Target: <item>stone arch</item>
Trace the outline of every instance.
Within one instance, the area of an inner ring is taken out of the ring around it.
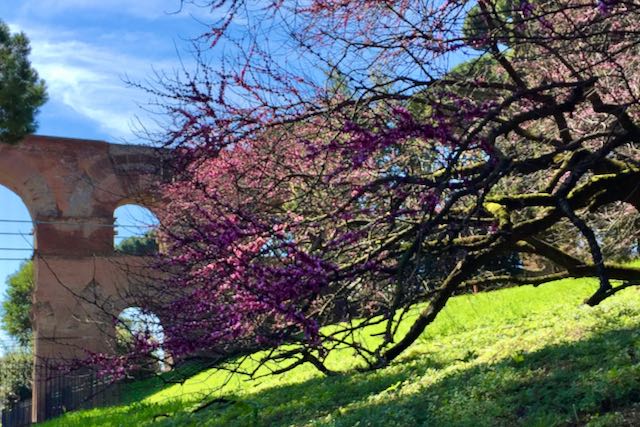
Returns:
[[[35,223],[37,249],[34,259],[35,285],[33,315],[35,366],[33,396],[33,422],[45,419],[44,404],[47,400],[45,367],[49,362],[86,357],[87,353],[111,352],[110,331],[115,310],[145,299],[150,300],[157,288],[149,285],[157,281],[158,272],[150,268],[145,257],[113,256],[113,211],[125,201],[136,201],[144,206],[153,206],[158,185],[164,178],[162,153],[147,147],[109,144],[105,142],[38,136],[29,136],[16,145],[0,144],[0,183],[21,197]]]
[[[95,214],[98,215],[102,214],[109,215],[120,206],[127,204],[137,204],[154,211],[160,203],[158,185],[165,175],[164,158],[167,150],[159,150],[142,146],[123,146],[111,144],[106,151],[105,155],[87,168],[87,176],[91,177],[91,184],[94,190],[94,198],[98,203]]]
[[[56,216],[58,213],[57,204],[50,187],[47,181],[42,176],[38,168],[28,161],[28,151],[18,148],[15,150],[8,150],[0,144],[0,185],[5,186],[20,197],[34,220],[39,217]]]

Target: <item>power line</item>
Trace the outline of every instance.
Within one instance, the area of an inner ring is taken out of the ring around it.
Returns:
[[[0,247],[0,251],[32,251],[35,249],[31,248],[4,248]]]
[[[0,232],[0,236],[20,236],[24,237],[28,236],[32,236],[35,234],[31,232],[30,233],[10,232]],[[131,237],[138,237],[140,236],[130,235],[119,235],[118,234],[114,235],[115,240],[116,239],[125,239]],[[0,248],[0,250],[26,250],[28,249],[12,248]]]
[[[110,224],[98,223],[82,221],[78,222],[52,221],[28,220],[0,219],[0,223],[32,224],[33,225],[39,224],[56,225],[63,225],[72,226],[87,225],[99,227],[106,227],[113,228],[117,227],[128,228],[151,228],[156,227],[160,224],[116,224],[118,223]]]

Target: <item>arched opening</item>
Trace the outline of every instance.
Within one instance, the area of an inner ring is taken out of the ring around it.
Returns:
[[[10,189],[0,185],[0,203],[2,207],[0,215],[0,294],[2,298],[2,327],[0,331],[0,355],[17,346],[27,347],[31,340],[31,325],[29,317],[31,294],[33,287],[33,277],[31,261],[35,247],[32,220],[28,209],[20,197]]]
[[[151,311],[138,307],[128,307],[118,314],[116,325],[116,353],[120,355],[135,355],[138,369],[134,374],[138,376],[146,376],[167,370],[170,364],[166,353],[163,348],[164,338],[163,328],[159,318]]]
[[[30,398],[32,391],[33,354],[31,346],[33,339],[33,332],[30,315],[34,281],[32,257],[34,250],[34,239],[32,218],[21,197],[7,187],[0,185],[0,257],[0,324],[0,356],[4,368],[12,374],[0,380],[0,400],[4,402],[9,401],[17,401]]]
[[[117,253],[128,255],[153,255],[158,253],[157,230],[159,222],[157,218],[149,209],[139,205],[131,204],[126,204],[117,208],[114,213],[114,247]]]

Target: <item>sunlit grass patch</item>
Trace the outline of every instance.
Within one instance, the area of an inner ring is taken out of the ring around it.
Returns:
[[[629,409],[640,397],[640,291],[629,289],[593,308],[580,304],[598,286],[594,279],[571,280],[567,279],[535,288],[527,286],[453,298],[435,322],[401,358],[387,368],[372,372],[357,372],[353,361],[348,358],[340,360],[343,375],[325,378],[312,367],[304,365],[282,375],[250,380],[212,369],[193,374],[183,384],[163,385],[157,378],[132,384],[126,395],[131,403],[122,406],[70,413],[45,425],[73,426],[184,425],[325,425],[330,426],[375,425],[563,425],[592,422],[610,426],[634,413]],[[224,398],[202,410],[197,410],[203,402]]]

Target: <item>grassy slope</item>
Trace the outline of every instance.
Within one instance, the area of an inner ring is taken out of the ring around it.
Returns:
[[[338,426],[367,425],[470,425],[569,425],[574,424],[615,425],[639,423],[640,379],[640,291],[630,288],[593,309],[579,304],[596,286],[594,280],[563,280],[535,288],[525,287],[454,298],[424,336],[392,366],[376,372],[360,373],[352,371],[349,358],[336,358],[333,363],[348,372],[337,377],[323,378],[311,367],[303,366],[283,375],[247,381],[236,378],[217,390],[228,378],[227,374],[210,370],[195,375],[182,385],[163,386],[155,379],[133,384],[127,395],[128,405],[71,413],[44,425],[49,426],[121,426],[144,425],[180,426],[311,425]],[[209,400],[220,395],[234,402],[216,404],[196,413],[191,412],[204,399]]]

